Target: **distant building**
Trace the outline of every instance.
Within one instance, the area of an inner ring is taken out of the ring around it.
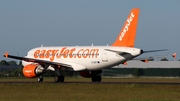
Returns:
[[[127,65],[120,64],[122,65],[111,67],[113,68],[103,70],[103,76],[120,77],[132,77],[136,76],[151,77],[180,77],[180,61],[150,61],[147,63],[139,61],[131,61],[127,62]]]

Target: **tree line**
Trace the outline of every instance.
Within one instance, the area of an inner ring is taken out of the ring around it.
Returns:
[[[23,76],[22,73],[22,67],[23,69],[22,63],[20,60],[18,64],[17,62],[12,60],[12,61],[1,60],[0,63],[0,77],[22,77]]]
[[[17,62],[12,60],[12,61],[1,60],[0,62],[0,66],[19,66],[17,65],[22,66],[22,62],[20,60],[18,64]]]

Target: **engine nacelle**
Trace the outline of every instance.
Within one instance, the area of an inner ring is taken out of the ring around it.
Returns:
[[[82,71],[78,73],[83,77],[90,78],[91,77],[91,73],[88,71]]]
[[[24,76],[29,78],[33,78],[41,75],[45,72],[45,69],[39,65],[31,64],[24,66],[23,71]]]

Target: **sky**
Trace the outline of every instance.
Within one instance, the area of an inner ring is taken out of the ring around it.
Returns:
[[[0,0],[0,56],[0,60],[5,60],[9,61],[9,59],[4,58],[3,54],[8,51],[12,55],[25,56],[30,49],[41,46],[42,44],[45,46],[65,46],[70,45],[89,46],[93,43],[95,46],[111,44],[114,42],[118,34],[125,22],[128,15],[132,8],[140,8],[140,12],[138,25],[136,39],[135,47],[145,50],[164,49],[168,49],[168,51],[163,52],[159,52],[147,54],[140,56],[167,56],[168,60],[173,60],[172,55],[175,51],[177,54],[177,60],[180,59],[180,8],[180,0],[116,0]]]

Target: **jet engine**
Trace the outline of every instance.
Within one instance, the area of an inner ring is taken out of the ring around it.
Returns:
[[[31,64],[24,66],[23,71],[24,76],[30,78],[34,78],[41,75],[45,72],[45,69],[39,65]]]

